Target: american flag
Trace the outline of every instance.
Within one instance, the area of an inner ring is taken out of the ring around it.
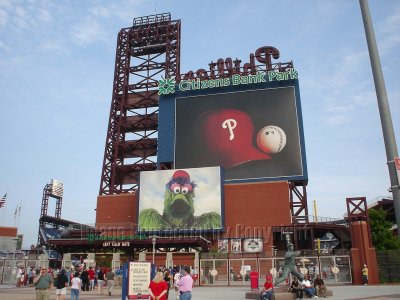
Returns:
[[[4,194],[5,195],[1,198],[0,203],[0,208],[5,206],[7,194],[8,193]]]

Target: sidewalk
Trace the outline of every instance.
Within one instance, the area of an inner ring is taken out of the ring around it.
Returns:
[[[382,300],[400,299],[400,285],[382,285],[360,286],[346,285],[348,286],[335,286],[329,287],[333,292],[334,296],[326,299],[333,300],[357,300],[361,299]],[[249,287],[205,287],[195,287],[193,290],[193,300],[229,300],[245,300],[245,292],[249,291]],[[4,285],[0,287],[0,299],[9,300],[35,300],[35,290],[31,287],[27,287],[17,288],[13,286],[8,286]],[[103,300],[101,299],[117,300],[121,300],[121,289],[117,287],[114,291],[112,296],[108,296],[107,291],[105,290],[106,295],[97,295],[97,291],[80,292],[80,299]],[[175,300],[175,292],[171,288],[170,293],[169,300]],[[50,300],[56,300],[55,289],[52,289]],[[70,298],[69,290],[64,300],[69,300]]]

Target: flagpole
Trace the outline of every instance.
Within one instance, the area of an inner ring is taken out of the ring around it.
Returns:
[[[14,222],[14,227],[17,227],[17,220],[18,210],[19,204],[17,204],[16,208],[15,208],[13,216]]]
[[[17,227],[16,225],[17,229],[17,233],[18,231],[19,226],[21,211],[22,201],[21,199],[18,207],[17,223]]]
[[[7,205],[6,207],[7,201],[7,197],[9,190],[8,188],[7,191],[1,199],[1,203],[0,208],[2,212],[1,215],[1,222],[0,224],[3,226],[5,226],[6,222],[5,224],[6,214],[7,216],[6,211]]]

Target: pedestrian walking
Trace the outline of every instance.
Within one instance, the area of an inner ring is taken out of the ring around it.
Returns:
[[[97,275],[98,292],[99,295],[103,294],[104,275],[104,274],[101,268],[99,268]]]
[[[64,300],[67,292],[68,280],[65,269],[61,269],[60,273],[57,276],[57,280],[55,284],[56,288],[56,299],[59,300]]]
[[[368,285],[368,269],[366,264],[364,264],[362,269],[362,273],[363,281],[364,285]]]
[[[80,278],[79,277],[79,272],[75,272],[74,275],[74,276],[71,281],[71,300],[79,300],[79,295],[82,284],[82,282]]]
[[[111,296],[112,292],[114,288],[115,280],[115,276],[116,276],[114,272],[113,272],[111,268],[106,274],[107,287],[109,296]]]
[[[36,300],[48,300],[49,298],[49,291],[51,288],[54,282],[53,277],[49,274],[48,273],[48,269],[45,265],[40,268],[40,272],[39,274],[34,280],[34,284],[36,287]]]
[[[182,269],[183,276],[179,279],[178,280],[176,284],[178,286],[180,295],[179,298],[181,300],[191,300],[192,296],[192,294],[193,280],[190,274],[190,268],[187,266],[183,266]]]

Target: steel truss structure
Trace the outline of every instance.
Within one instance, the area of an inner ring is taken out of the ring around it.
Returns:
[[[50,183],[46,184],[46,185],[43,190],[42,203],[41,208],[41,212],[39,222],[38,245],[42,245],[44,244],[44,240],[40,233],[40,228],[44,228],[45,227],[47,223],[44,217],[48,215],[48,208],[49,198],[51,197],[56,199],[55,215],[55,219],[60,219],[61,217],[61,212],[63,195],[62,184],[61,187],[57,189],[59,190],[55,190],[55,181],[52,180]],[[54,224],[54,228],[58,228],[58,226]]]
[[[169,13],[144,17],[135,18],[132,27],[123,29],[119,32],[117,45],[112,100],[105,149],[99,195],[107,195],[134,192],[138,183],[138,175],[140,171],[151,170],[156,170],[158,119],[158,79],[179,76],[180,70],[180,20],[172,21]]]

